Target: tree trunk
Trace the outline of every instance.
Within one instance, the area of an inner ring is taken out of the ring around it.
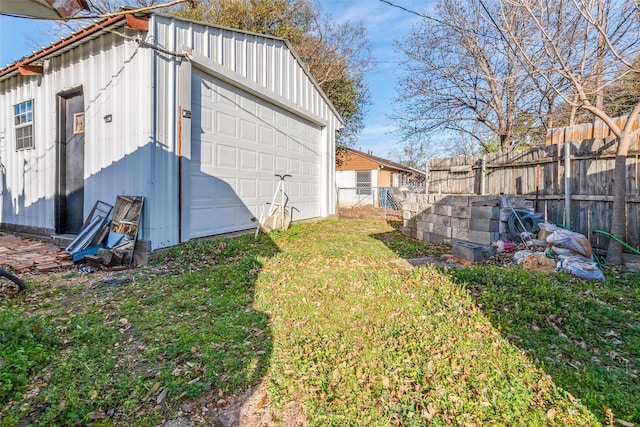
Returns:
[[[611,234],[622,240],[626,239],[626,164],[628,151],[633,135],[630,131],[625,131],[619,140],[616,155],[613,182],[613,204],[610,231]],[[621,265],[623,261],[622,255],[623,249],[622,245],[613,239],[610,239],[607,252],[607,262],[610,264]]]
[[[500,145],[501,151],[502,153],[506,153],[512,151],[512,143],[513,139],[511,135],[506,135],[502,134],[504,135],[500,135]]]

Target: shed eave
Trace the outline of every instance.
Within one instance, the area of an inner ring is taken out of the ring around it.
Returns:
[[[86,39],[91,37],[95,37],[109,30],[113,26],[121,23],[126,20],[126,15],[119,15],[108,18],[58,41],[45,48],[19,60],[1,70],[0,71],[0,81],[13,76],[20,74],[20,68],[31,65],[35,62],[40,62],[74,47]]]

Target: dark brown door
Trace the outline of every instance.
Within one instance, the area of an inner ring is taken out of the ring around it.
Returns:
[[[58,158],[58,184],[57,223],[56,228],[58,233],[77,233],[82,227],[84,216],[83,208],[84,204],[84,97],[81,89],[65,94],[60,94],[58,99],[60,127]]]

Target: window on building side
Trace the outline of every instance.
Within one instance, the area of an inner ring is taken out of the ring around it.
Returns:
[[[356,171],[356,195],[368,195],[372,194],[371,189],[371,171]]]
[[[16,149],[19,150],[33,148],[34,146],[33,131],[33,99],[14,106],[14,118],[16,137]]]

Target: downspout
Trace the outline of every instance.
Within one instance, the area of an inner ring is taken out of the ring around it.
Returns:
[[[177,120],[178,124],[177,133],[177,145],[178,167],[177,176],[178,174],[178,186],[177,190],[178,202],[178,243],[183,243],[182,217],[183,213],[182,206],[183,197],[182,186],[182,172],[183,164],[182,143],[183,145],[182,136],[182,106],[180,101],[177,110],[178,115]]]

